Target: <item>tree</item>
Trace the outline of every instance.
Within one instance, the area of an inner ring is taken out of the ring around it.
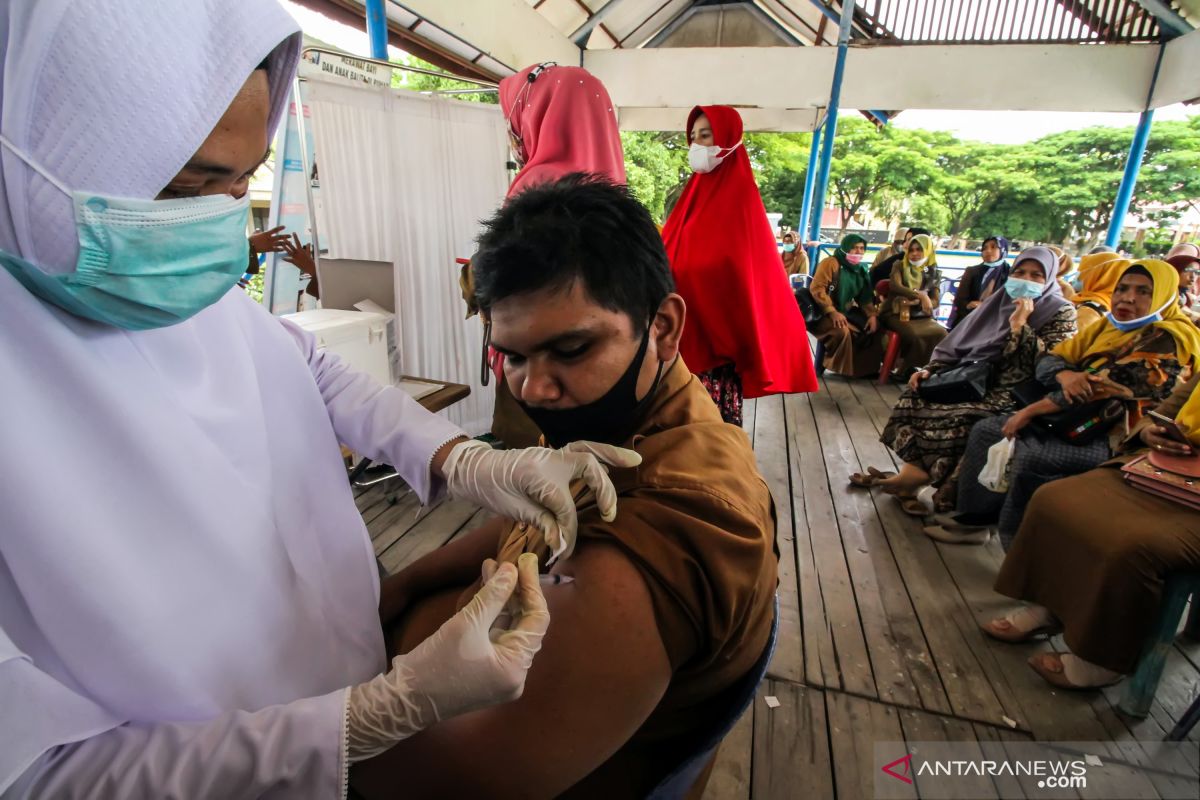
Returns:
[[[624,153],[627,181],[631,194],[647,207],[655,221],[661,224],[665,219],[668,209],[691,173],[687,160],[687,149],[682,133],[664,132],[633,132],[623,131],[621,136]]]
[[[927,142],[914,132],[890,127],[880,130],[864,119],[847,117],[839,120],[830,173],[830,192],[842,214],[839,233],[844,233],[851,217],[888,193],[915,193],[924,191],[936,178],[937,167]]]

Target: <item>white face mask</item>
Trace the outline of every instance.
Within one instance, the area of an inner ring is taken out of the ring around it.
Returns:
[[[917,260],[913,260],[910,256],[908,260],[911,265],[915,267],[920,267],[925,265],[928,260],[928,257],[923,257]]]
[[[742,142],[740,141],[731,148],[722,148],[718,146],[705,146],[694,143],[690,146],[688,156],[689,165],[695,173],[709,173],[716,169],[737,147],[741,146]],[[728,150],[725,154],[720,156],[721,150]]]

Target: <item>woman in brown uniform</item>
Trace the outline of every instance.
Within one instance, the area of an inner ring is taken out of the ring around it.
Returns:
[[[866,243],[863,237],[851,233],[845,237],[836,251],[818,264],[810,290],[815,301],[826,314],[811,326],[810,330],[825,346],[824,368],[848,377],[862,377],[878,373],[883,359],[882,337],[878,329],[877,309],[867,267],[862,263]]]
[[[933,351],[947,334],[947,330],[932,318],[940,292],[941,274],[937,267],[935,247],[929,235],[920,234],[911,240],[905,257],[895,263],[892,270],[887,298],[884,302],[881,317],[881,324],[901,337],[901,355],[906,369],[911,371],[927,365]]]
[[[997,580],[996,591],[1031,603],[983,626],[988,635],[1007,642],[1020,642],[1042,634],[1062,632],[1070,652],[1040,653],[1029,660],[1031,667],[1057,688],[1086,689],[1112,684],[1133,671],[1150,628],[1159,613],[1164,579],[1171,572],[1200,570],[1200,512],[1140,490],[1123,481],[1118,467],[1150,451],[1198,459],[1200,440],[1200,374],[1181,384],[1155,411],[1175,421],[1188,440],[1185,444],[1170,437],[1167,430],[1146,416],[1133,429],[1119,458],[1087,473],[1048,483],[1035,493]]]

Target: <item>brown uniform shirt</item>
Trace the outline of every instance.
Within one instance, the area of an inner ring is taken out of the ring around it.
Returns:
[[[659,388],[627,446],[638,451],[644,460],[636,469],[611,471],[620,498],[616,521],[603,522],[587,489],[577,491],[580,550],[593,540],[616,544],[639,570],[649,590],[657,623],[674,674],[661,702],[627,746],[635,748],[675,737],[712,713],[705,703],[749,671],[762,653],[771,629],[778,559],[775,543],[775,510],[768,487],[758,471],[749,439],[741,428],[724,423],[707,392],[679,358],[664,374]],[[499,559],[514,561],[523,552],[536,552],[543,563],[549,552],[536,530],[515,525],[500,540]]]

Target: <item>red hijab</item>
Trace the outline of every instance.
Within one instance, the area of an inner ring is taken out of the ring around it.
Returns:
[[[713,172],[693,174],[665,224],[663,236],[678,291],[687,304],[687,318],[680,350],[690,369],[699,374],[726,363],[733,363],[742,381],[745,397],[753,398],[771,394],[816,391],[817,385],[805,324],[784,271],[780,267],[774,237],[744,147],[737,146]],[[704,113],[713,129],[714,143],[725,150],[741,143],[744,125],[736,109],[725,106],[695,107],[687,119],[689,132],[697,117]]]
[[[532,185],[556,179],[575,172],[598,173],[619,184],[626,184],[623,153],[614,106],[603,84],[582,67],[533,65],[499,82],[499,98],[502,110],[512,130],[521,141],[526,161],[509,188],[508,197]]]

